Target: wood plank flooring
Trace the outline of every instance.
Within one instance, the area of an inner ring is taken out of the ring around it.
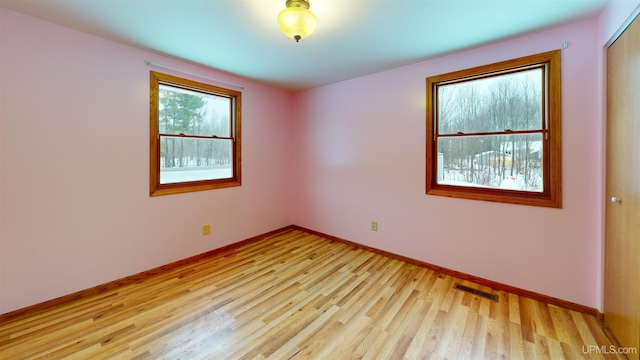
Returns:
[[[113,290],[0,323],[0,359],[355,359],[625,359],[612,353],[611,343],[595,317],[504,292],[500,292],[345,244],[296,230],[290,230],[142,280]],[[455,289],[455,282],[500,296],[497,302]]]

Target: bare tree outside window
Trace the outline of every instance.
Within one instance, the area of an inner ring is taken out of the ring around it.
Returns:
[[[439,131],[438,144],[438,152],[443,154],[443,174],[437,183],[496,188],[506,187],[528,191],[543,191],[541,167],[542,138],[540,134],[516,133],[519,131],[542,130],[544,125],[541,112],[542,94],[541,84],[542,69],[535,69],[522,72],[479,80],[445,85],[438,88],[438,97],[440,101],[438,123]]]
[[[202,190],[239,185],[239,146],[240,142],[239,135],[239,107],[240,93],[167,75],[152,72],[151,142],[152,146],[151,167],[151,195],[161,195],[171,193]]]
[[[427,78],[427,146],[427,194],[556,207],[560,207],[560,91],[559,64],[560,50],[453,73]]]

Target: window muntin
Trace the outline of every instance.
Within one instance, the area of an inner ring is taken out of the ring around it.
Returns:
[[[427,194],[554,207],[561,207],[560,186],[560,50],[427,78]]]
[[[241,93],[235,91],[151,71],[151,141],[150,192],[151,196],[203,190],[240,185],[240,103]]]

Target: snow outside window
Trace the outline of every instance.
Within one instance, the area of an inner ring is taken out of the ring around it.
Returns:
[[[241,94],[238,92],[151,71],[151,139],[150,196],[212,189],[240,185],[240,113],[239,108]]]
[[[561,208],[560,150],[560,50],[459,71],[427,78],[427,194]]]

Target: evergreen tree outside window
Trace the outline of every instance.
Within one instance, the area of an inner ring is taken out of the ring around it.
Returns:
[[[549,52],[427,78],[427,194],[463,198],[550,207],[561,207],[561,151],[560,100],[561,96],[560,77],[560,50]]]
[[[150,133],[150,195],[155,196],[236,186],[240,186],[240,115],[241,93],[231,90],[155,72],[151,72]]]

